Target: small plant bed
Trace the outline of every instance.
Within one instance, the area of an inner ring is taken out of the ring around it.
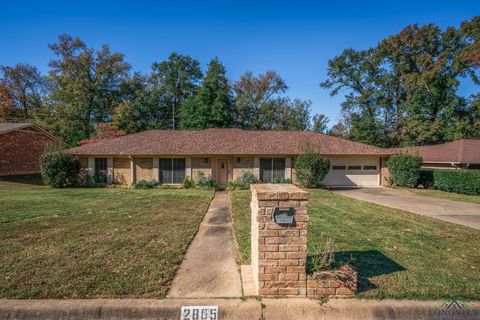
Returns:
[[[310,275],[308,275],[307,282],[307,296],[312,298],[345,297],[354,297],[357,290],[357,279],[358,275],[354,268],[347,264],[345,264],[336,269],[315,271]]]
[[[387,207],[349,198],[321,189],[310,189],[308,251],[310,258],[318,254],[318,250],[324,246],[327,239],[331,239],[335,243],[334,268],[346,263],[352,265],[358,273],[358,286],[357,297],[376,299],[392,298],[397,299],[419,299],[424,300],[457,298],[471,300],[480,300],[480,255],[480,231]],[[234,228],[240,251],[245,255],[249,252],[251,243],[237,239],[250,239],[250,191],[230,191],[234,216]],[[249,263],[249,259],[242,257],[242,263]],[[308,270],[312,276],[314,270]]]
[[[56,189],[38,185],[37,180],[30,184],[25,180],[16,179],[12,182],[0,180],[0,298],[141,298],[164,298],[178,266],[181,262],[188,244],[195,234],[213,195],[213,191],[195,190],[178,190],[156,189],[144,190],[113,188],[70,188]]]

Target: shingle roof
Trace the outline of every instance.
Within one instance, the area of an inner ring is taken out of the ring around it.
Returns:
[[[403,152],[416,153],[422,157],[424,162],[463,163],[480,163],[480,139],[463,139],[442,144],[416,147],[400,148],[391,149],[395,153]]]
[[[88,155],[225,155],[229,154],[236,155],[248,155],[263,154],[267,155],[284,154],[300,154],[306,144],[323,154],[332,155],[384,155],[391,154],[390,150],[376,147],[331,136],[305,131],[279,131],[267,130],[263,131],[235,129],[210,129],[195,131],[150,130],[117,138],[103,140],[98,142],[69,149],[69,153]]]
[[[35,123],[0,123],[0,134],[4,134],[13,131],[28,128],[30,128],[39,133],[43,134],[48,137],[54,141],[63,144],[65,143]]]

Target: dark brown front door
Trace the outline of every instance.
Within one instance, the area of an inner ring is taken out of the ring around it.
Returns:
[[[218,187],[222,189],[226,187],[228,180],[228,160],[226,159],[219,159],[218,162],[217,167],[218,183]]]

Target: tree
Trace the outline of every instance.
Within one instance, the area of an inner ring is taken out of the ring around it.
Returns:
[[[477,85],[480,62],[478,56],[480,17],[475,17],[470,21],[463,22],[460,29],[450,27],[443,31],[432,23],[424,26],[413,25],[406,27],[397,34],[382,40],[377,47],[359,51],[352,49],[347,49],[340,55],[329,61],[328,78],[321,86],[331,90],[332,96],[345,91],[345,99],[342,104],[343,122],[347,137],[354,140],[386,147],[405,145],[422,145],[442,142],[476,135],[467,128],[472,122],[472,100],[458,95],[458,88],[461,79],[469,75]]]
[[[233,101],[231,89],[226,74],[225,68],[217,58],[211,60],[208,66],[207,71],[201,85],[196,94],[188,99],[182,107],[180,114],[182,129],[193,129],[220,128],[231,127],[233,124]]]
[[[22,120],[32,119],[32,111],[42,108],[42,99],[44,98],[46,91],[46,86],[44,78],[40,74],[37,68],[28,64],[18,64],[12,67],[6,66],[0,66],[0,70],[2,77],[2,86],[4,86],[4,92],[8,90],[9,99],[11,102],[11,107],[21,111],[15,115]]]
[[[78,142],[79,145],[83,145],[97,142],[103,139],[112,139],[118,137],[120,137],[126,135],[125,131],[119,129],[116,125],[108,123],[102,123],[100,124],[99,124],[96,130],[96,134],[88,139],[84,140]]]
[[[107,45],[103,45],[99,51],[89,48],[81,39],[64,34],[59,36],[58,43],[48,45],[57,58],[49,62],[50,69],[49,78],[53,86],[53,91],[49,97],[51,103],[49,107],[50,111],[45,120],[56,133],[67,141],[78,140],[90,137],[97,124],[110,120],[114,106],[122,102],[121,92],[120,88],[123,80],[127,76],[131,66],[124,61],[124,55],[119,53],[112,53]]]
[[[344,123],[342,122],[337,122],[336,124],[332,126],[330,130],[328,131],[328,135],[336,136],[337,137],[346,138],[348,134],[348,131]]]
[[[264,74],[255,77],[251,71],[246,71],[234,85],[234,90],[236,94],[235,100],[237,111],[236,118],[236,122],[239,127],[253,129],[265,129],[272,128],[276,122],[276,112],[283,103],[281,96],[288,88],[282,78],[275,71],[268,71]]]
[[[13,107],[14,103],[10,93],[5,83],[6,82],[2,80],[1,82],[0,80],[0,122],[5,122],[10,121],[11,113],[15,111]]]
[[[316,133],[322,133],[322,134],[326,133],[327,129],[327,125],[329,121],[328,117],[327,117],[323,114],[315,114],[312,119],[312,131]]]
[[[378,93],[377,80],[380,76],[380,71],[378,67],[378,60],[373,49],[360,51],[352,49],[345,49],[341,55],[329,61],[328,74],[329,79],[319,84],[324,88],[331,89],[330,95],[337,95],[341,91],[346,89],[348,93],[345,96],[345,100],[341,105],[342,111],[345,116],[345,121],[353,131],[351,138],[365,143],[378,145],[382,135],[380,128],[380,124],[377,120],[379,109],[377,103]],[[358,128],[359,124],[363,127]]]
[[[199,62],[188,56],[181,55],[174,52],[168,58],[168,60],[160,63],[157,62],[152,65],[152,72],[150,80],[154,87],[150,95],[156,102],[157,108],[164,120],[163,128],[176,129],[180,121],[179,116],[181,112],[181,107],[187,99],[191,98],[195,94],[202,76]]]
[[[277,119],[274,115],[275,123],[269,128],[273,129],[286,130],[308,130],[310,126],[310,114],[311,100],[304,101],[300,99],[295,99],[292,101],[288,98],[286,98],[278,101],[283,102],[278,105],[279,110],[276,111]]]

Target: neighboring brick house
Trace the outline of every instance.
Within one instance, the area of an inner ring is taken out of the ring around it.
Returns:
[[[72,148],[68,152],[79,155],[82,162],[82,166],[92,174],[105,174],[108,183],[131,184],[141,180],[157,180],[165,184],[181,184],[185,177],[194,178],[196,172],[201,171],[215,179],[220,187],[225,187],[228,182],[236,179],[245,170],[249,170],[265,183],[275,180],[290,179],[295,183],[295,159],[303,150],[306,145],[329,158],[331,162],[331,169],[323,183],[329,186],[376,186],[387,183],[386,175],[389,173],[383,167],[390,150],[380,148],[335,137],[306,131],[289,131],[225,129],[207,129],[196,131],[151,130]]]
[[[0,176],[31,174],[36,174],[40,173],[39,163],[40,157],[45,151],[47,145],[54,143],[62,143],[61,141],[40,127],[32,123],[0,123]]]
[[[429,168],[444,168],[453,169],[457,168],[480,169],[480,139],[462,139],[456,141],[435,145],[421,146],[417,147],[399,148],[392,149],[392,152],[406,152],[420,155],[423,160],[422,167]]]

